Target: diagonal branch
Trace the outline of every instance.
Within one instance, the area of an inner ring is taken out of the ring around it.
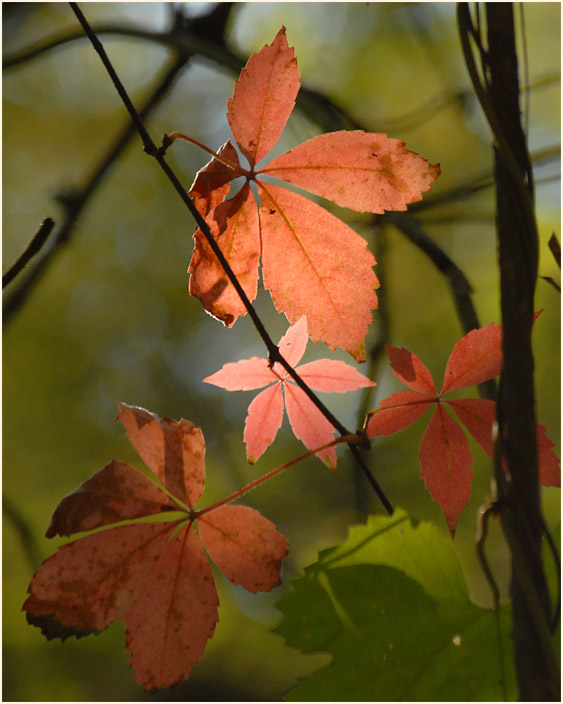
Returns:
[[[47,217],[42,221],[40,226],[25,250],[10,268],[2,277],[2,288],[5,288],[25,267],[29,262],[41,249],[46,241],[54,226],[54,222],[51,218]]]
[[[107,71],[132,120],[142,140],[145,152],[155,158],[195,220],[240,298],[265,345],[271,362],[279,362],[296,383],[341,435],[353,435],[326,407],[283,357],[267,332],[261,320],[217,243],[204,219],[195,206],[192,200],[172,169],[166,161],[163,148],[157,148],[111,63],[104,48],[81,11],[77,3],[70,2],[71,7]],[[361,456],[356,446],[352,444],[350,448],[356,460],[389,514],[393,514],[393,508]]]

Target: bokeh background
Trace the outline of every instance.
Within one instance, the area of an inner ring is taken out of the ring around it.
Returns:
[[[124,648],[124,627],[116,623],[100,636],[48,643],[37,629],[27,625],[21,609],[33,571],[62,541],[43,538],[52,511],[60,499],[113,457],[143,467],[115,418],[117,400],[143,406],[163,416],[187,418],[203,429],[207,445],[207,483],[203,503],[210,503],[303,451],[285,423],[276,441],[254,467],[247,464],[242,439],[245,414],[253,393],[227,393],[201,382],[225,363],[265,352],[248,318],[227,330],[186,294],[194,222],[136,136],[111,166],[83,206],[66,243],[58,247],[30,295],[4,320],[3,551],[4,701],[149,700],[135,683]],[[177,10],[192,19],[176,30],[196,52],[146,123],[154,139],[177,129],[216,149],[231,136],[224,112],[242,61],[271,41],[283,23],[298,60],[304,85],[331,99],[318,115],[296,108],[274,153],[279,153],[321,132],[317,117],[330,124],[335,106],[364,129],[397,137],[442,169],[442,175],[415,214],[429,236],[451,257],[469,279],[481,324],[500,321],[493,196],[486,179],[491,173],[490,135],[471,90],[458,41],[454,3],[319,3],[237,3],[227,6],[226,46],[220,51],[213,47],[213,26],[195,37],[193,19],[212,11],[214,3],[84,3],[83,10],[93,25],[131,30],[101,37],[118,72],[136,105],[149,96],[176,55],[166,37]],[[56,220],[55,234],[127,122],[127,115],[99,59],[85,39],[79,39],[3,70],[3,271],[21,254],[45,215]],[[221,604],[217,632],[188,682],[149,699],[188,700],[277,700],[300,678],[326,662],[327,656],[304,657],[269,631],[280,618],[274,604],[293,577],[323,549],[344,539],[349,525],[382,508],[342,448],[336,477],[315,458],[306,460],[249,495],[245,501],[273,520],[291,542],[280,589],[254,597],[217,575]],[[451,348],[463,332],[446,279],[417,247],[387,221],[333,208],[368,240],[379,261],[381,304],[367,340],[368,349],[382,338],[416,352],[440,382]],[[523,3],[525,34],[518,14],[524,110],[536,175],[541,275],[559,280],[559,271],[546,244],[554,231],[560,240],[560,3]],[[425,490],[416,456],[425,420],[400,434],[374,443],[367,460],[392,503],[447,530],[442,515]],[[537,414],[560,454],[560,297],[553,287],[539,279],[536,309],[545,309],[535,327]],[[48,37],[74,35],[78,25],[67,3],[3,3],[4,59]],[[490,464],[470,440],[476,459],[472,501],[462,514],[455,542],[474,600],[487,605],[492,600],[474,555],[475,512],[489,494]],[[370,367],[378,386],[372,395],[322,396],[346,426],[356,427],[358,414],[399,388],[384,359]],[[193,146],[177,142],[168,157],[186,187],[209,157]],[[508,594],[507,554],[497,526],[487,545],[504,595]],[[288,323],[261,290],[256,307],[275,341],[285,332]],[[542,494],[548,523],[559,522],[559,490],[546,488]],[[310,343],[304,361],[330,356],[353,363],[345,354]],[[5,289],[8,304],[25,275]]]

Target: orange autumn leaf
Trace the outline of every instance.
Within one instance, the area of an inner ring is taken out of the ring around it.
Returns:
[[[324,342],[332,349],[342,347],[360,362],[365,359],[364,339],[378,301],[375,291],[379,284],[372,268],[376,263],[363,238],[319,205],[287,189],[262,182],[259,175],[274,176],[354,210],[382,213],[386,210],[405,210],[409,203],[419,201],[439,174],[439,169],[405,147],[404,143],[383,134],[343,131],[321,135],[298,146],[257,170],[256,165],[267,155],[280,138],[293,107],[300,84],[296,59],[282,26],[272,43],[250,57],[235,86],[233,99],[229,99],[227,115],[234,139],[249,163],[250,171],[240,166],[232,144],[228,141],[197,175],[189,192],[250,301],[254,301],[260,257],[265,288],[269,289],[276,307],[293,323],[306,314],[311,339]],[[246,310],[200,230],[195,233],[195,249],[190,268],[190,293],[199,298],[207,311],[230,327]],[[244,196],[227,200],[229,181],[241,176],[258,183],[260,203],[253,203],[258,220],[250,214],[252,197],[246,184],[243,188]]]
[[[112,621],[121,620],[126,624],[126,645],[138,682],[147,690],[168,687],[189,676],[191,667],[199,661],[218,620],[218,597],[206,552],[231,581],[253,592],[268,591],[279,584],[281,561],[287,553],[287,541],[274,525],[255,510],[244,506],[219,505],[196,511],[192,508],[203,493],[205,445],[201,431],[185,420],[162,419],[141,408],[120,404],[119,416],[133,445],[170,495],[141,472],[115,459],[60,502],[52,517],[47,536],[68,535],[96,528],[103,529],[63,546],[39,567],[29,586],[29,596],[24,605],[29,623],[39,627],[47,638],[79,637],[104,630]],[[152,522],[113,524],[143,517],[154,518]]]

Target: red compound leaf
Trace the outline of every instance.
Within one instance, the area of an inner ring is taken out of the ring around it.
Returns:
[[[305,314],[313,341],[323,340],[331,349],[341,346],[359,362],[365,359],[364,339],[378,301],[374,290],[379,285],[372,268],[376,263],[364,240],[339,219],[315,203],[287,189],[262,182],[260,176],[275,176],[354,210],[382,213],[386,210],[405,210],[408,204],[419,201],[439,174],[439,169],[405,147],[404,143],[381,134],[358,131],[323,134],[299,145],[258,170],[254,168],[278,142],[294,106],[300,83],[296,60],[282,27],[272,43],[251,56],[235,85],[234,96],[228,102],[227,116],[235,141],[250,164],[250,170],[241,167],[229,141],[197,175],[190,192],[200,212],[206,217],[212,233],[251,301],[255,298],[259,256],[262,258],[264,286],[270,290],[275,305],[293,324]],[[190,292],[199,298],[207,311],[230,327],[245,310],[199,230],[190,270]],[[250,213],[252,197],[247,193],[226,202],[231,180],[238,176],[257,182],[259,195],[259,229]],[[237,219],[237,210],[245,211],[241,219]]]
[[[432,497],[439,502],[453,537],[461,510],[469,501],[471,487],[473,458],[464,432],[445,410],[446,403],[453,409],[459,420],[489,457],[493,457],[493,425],[496,420],[496,402],[483,399],[443,399],[445,393],[484,382],[499,374],[502,368],[502,325],[491,324],[483,328],[471,331],[456,343],[447,363],[442,391],[438,394],[430,371],[417,356],[404,348],[386,346],[395,376],[412,390],[395,393],[380,402],[380,406],[367,414],[365,428],[368,437],[393,434],[411,425],[434,403],[437,407],[428,424],[420,445],[421,474]],[[539,480],[544,486],[561,486],[560,461],[553,451],[553,444],[547,436],[543,426],[537,425]]]
[[[29,596],[24,605],[28,622],[41,628],[47,638],[79,637],[104,630],[112,621],[121,620],[126,624],[126,645],[137,680],[147,691],[170,686],[189,675],[192,666],[199,661],[218,620],[218,596],[204,547],[229,579],[253,592],[270,590],[280,582],[281,561],[287,553],[287,540],[255,510],[242,506],[220,506],[196,512],[192,507],[202,494],[205,477],[205,446],[201,431],[185,420],[162,419],[141,408],[120,404],[119,416],[133,445],[171,495],[128,464],[114,460],[62,500],[54,513],[47,534],[68,535],[126,520],[155,517],[153,521],[106,528],[63,546],[40,566],[29,585]],[[196,520],[201,524],[199,538],[193,529]]]

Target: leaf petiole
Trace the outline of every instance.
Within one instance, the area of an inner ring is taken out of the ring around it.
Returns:
[[[177,139],[181,139],[201,148],[210,154],[216,159],[235,172],[250,178],[254,178],[254,173],[238,164],[236,164],[221,156],[205,145],[194,139],[182,133],[176,131],[169,134],[164,135],[163,140],[163,144],[170,145]]]
[[[288,462],[271,470],[230,495],[208,506],[189,514],[191,518],[196,519],[248,493],[264,482],[272,478],[286,469],[312,455],[341,443],[345,443],[349,445],[357,444],[361,445],[365,444],[365,438],[357,434],[343,435],[319,447],[312,449]]]

